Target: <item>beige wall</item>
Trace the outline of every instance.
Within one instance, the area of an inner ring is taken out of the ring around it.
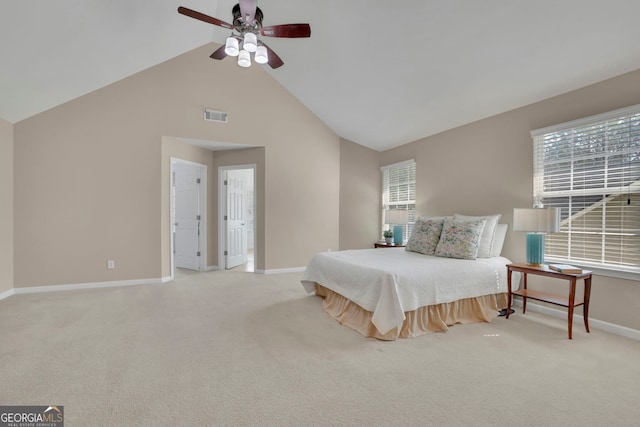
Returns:
[[[415,158],[417,169],[417,213],[422,215],[468,214],[502,214],[502,223],[512,224],[512,208],[517,207],[530,207],[532,203],[532,149],[531,130],[640,103],[640,70],[550,99],[429,137],[382,153],[382,165]],[[592,299],[590,317],[640,330],[640,282],[597,276],[593,280]],[[522,261],[525,256],[525,234],[509,231],[503,254],[514,261]],[[551,281],[540,286],[557,292],[561,284]],[[532,278],[531,283],[535,284],[540,278]]]
[[[266,245],[265,262],[268,269],[279,269],[293,267],[305,267],[315,252],[331,249],[336,250],[339,245],[339,222],[340,146],[339,138],[332,139],[327,135],[311,132],[307,133],[300,122],[296,139],[288,141],[280,140],[279,144],[266,147],[265,152],[266,175],[265,182],[266,199],[265,216],[266,223],[265,238]],[[290,117],[294,124],[297,119]]]
[[[338,246],[340,140],[335,134],[260,67],[241,69],[232,61],[213,61],[208,56],[218,45],[210,44],[14,125],[15,181],[15,286],[20,287],[158,278],[166,277],[169,228],[163,222],[162,138],[167,136],[265,146],[265,152],[264,267],[269,270],[304,266],[315,252]],[[204,106],[227,111],[230,119],[227,124],[204,122],[202,112]],[[106,270],[106,259],[116,259],[116,270]]]
[[[2,201],[0,204],[0,294],[12,289],[14,281],[13,264],[13,243],[14,237],[13,224],[14,220],[13,211],[13,178],[14,174],[13,159],[13,125],[1,119],[0,120],[0,193]]]
[[[381,237],[381,208],[382,204],[381,193],[380,152],[365,147],[343,139],[341,143],[340,166],[340,250],[353,249],[371,248],[374,242],[379,241]]]

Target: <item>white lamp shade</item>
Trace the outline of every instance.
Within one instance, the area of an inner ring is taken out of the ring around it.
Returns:
[[[251,61],[249,52],[244,49],[240,51],[238,58],[238,65],[245,68],[251,66]]]
[[[268,62],[268,55],[267,50],[265,46],[258,46],[257,50],[254,57],[255,62],[259,63],[260,64],[264,64]]]
[[[238,40],[234,37],[229,37],[226,39],[225,50],[225,54],[229,56],[234,56],[232,57],[238,56],[239,52],[239,44]]]
[[[256,52],[258,46],[257,45],[257,37],[254,33],[248,32],[244,35],[243,49],[249,52]]]
[[[385,211],[385,224],[404,225],[408,223],[408,210],[397,210],[393,209]]]
[[[513,225],[514,231],[541,232],[541,233],[556,232],[560,230],[560,208],[515,208],[513,212]]]

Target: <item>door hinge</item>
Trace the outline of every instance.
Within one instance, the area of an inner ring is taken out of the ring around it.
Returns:
[[[201,183],[201,179],[199,178],[198,177],[196,183],[199,184]]]
[[[201,220],[201,215],[197,215],[197,219],[196,217],[197,220]]]
[[[222,218],[226,221],[228,219],[226,214],[225,216],[224,214],[224,218]]]
[[[198,258],[200,255],[201,257],[201,253],[199,250],[197,253]]]
[[[225,257],[226,256],[228,255],[228,251],[225,250],[224,253]]]
[[[228,185],[228,181],[226,180],[224,180],[224,185]]]

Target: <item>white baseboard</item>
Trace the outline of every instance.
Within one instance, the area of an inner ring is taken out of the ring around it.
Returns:
[[[15,294],[14,288],[9,290],[2,293],[0,293],[0,300],[2,300],[11,296]]]
[[[278,274],[293,273],[304,272],[306,268],[307,267],[298,267],[296,268],[274,269],[264,270],[260,270],[256,269],[254,273],[267,275],[270,274]]]
[[[122,281],[94,282],[75,284],[40,286],[17,288],[13,288],[13,294],[25,294],[47,292],[65,291],[70,290],[91,289],[109,287],[129,286],[151,284],[164,284],[172,279],[169,277],[162,277],[164,278],[150,279],[126,280]]]
[[[632,339],[640,341],[640,330],[630,328],[591,318],[589,318],[589,325],[594,328]],[[529,310],[558,318],[567,319],[567,312],[558,309],[533,303],[527,301],[527,310]],[[581,315],[574,314],[573,323],[575,324],[583,325],[583,316]],[[514,299],[514,305],[518,307],[522,307],[522,301],[519,299]]]

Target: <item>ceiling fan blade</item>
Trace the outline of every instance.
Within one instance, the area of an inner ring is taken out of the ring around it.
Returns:
[[[265,27],[261,29],[261,35],[266,36],[274,37],[291,38],[297,38],[310,37],[311,34],[310,25],[305,23],[306,24],[287,24],[271,26]]]
[[[239,0],[239,4],[241,12],[241,15],[245,23],[249,23],[253,22],[255,15],[257,4],[257,0]]]
[[[274,69],[281,67],[284,63],[280,57],[268,46],[266,44],[262,43],[267,50],[268,54],[268,63],[271,68]]]
[[[210,58],[220,60],[224,59],[227,56],[225,52],[225,45],[223,45],[215,51],[210,55]]]
[[[230,24],[213,17],[204,14],[181,6],[177,9],[179,13],[211,24],[222,27],[222,28],[233,29],[234,27]]]

